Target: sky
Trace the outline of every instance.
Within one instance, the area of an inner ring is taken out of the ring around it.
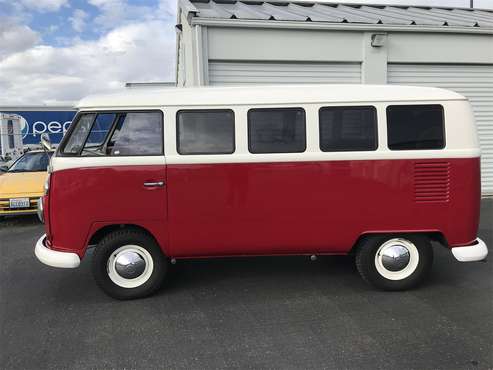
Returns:
[[[120,88],[127,82],[175,81],[175,47],[176,1],[160,0],[0,0],[0,105],[71,105],[84,96],[93,93],[109,91]]]
[[[85,95],[121,89],[126,82],[175,81],[175,46],[176,0],[0,0],[0,106],[29,105],[72,105]],[[377,3],[414,5],[469,6],[469,0],[345,0],[352,3]],[[493,9],[493,0],[474,0],[475,7]]]

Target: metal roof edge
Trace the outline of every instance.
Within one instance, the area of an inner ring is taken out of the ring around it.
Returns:
[[[424,32],[447,33],[489,34],[493,34],[493,28],[475,27],[438,26],[437,27],[413,25],[397,25],[375,24],[339,23],[317,22],[312,22],[268,20],[225,19],[215,18],[202,18],[194,17],[191,21],[191,25],[197,25],[223,27],[268,28],[303,29],[328,30],[384,31],[405,32]]]
[[[192,2],[188,0],[178,0],[178,2],[179,8],[183,9],[187,14],[190,13],[198,13],[198,9],[194,6]]]
[[[385,1],[373,3],[344,2],[336,1],[331,2],[316,0],[241,0],[244,3],[256,3],[263,2],[283,4],[289,3],[302,4],[319,4],[332,6],[342,5],[356,7],[364,6],[377,7],[384,7],[389,6],[403,8],[413,7],[425,9],[431,9],[429,8],[453,10],[454,9],[470,11],[480,11],[493,13],[493,9],[489,8],[471,7],[452,6],[428,5],[397,4]],[[190,0],[191,3],[200,2],[215,2],[214,0],[202,1]],[[232,2],[240,0],[229,0]]]
[[[176,81],[152,81],[148,82],[126,82],[124,86],[127,88],[138,88],[157,87],[155,88],[162,87],[174,87],[178,84],[177,83]]]

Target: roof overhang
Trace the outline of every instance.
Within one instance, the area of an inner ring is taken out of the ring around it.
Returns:
[[[297,29],[339,30],[413,32],[431,32],[469,34],[493,34],[493,11],[487,11],[474,9],[381,5],[369,5],[365,4],[353,5],[312,1],[287,0],[281,1],[258,0],[254,1],[244,0],[178,0],[179,13],[185,15],[188,23],[192,25],[198,25],[222,27]]]
[[[297,29],[324,30],[356,31],[397,32],[449,33],[472,34],[484,34],[493,35],[493,29],[474,27],[446,27],[440,26],[436,27],[430,26],[402,25],[366,24],[346,23],[303,22],[293,21],[250,20],[230,19],[222,19],[191,17],[191,25],[198,25],[220,27],[255,28]]]

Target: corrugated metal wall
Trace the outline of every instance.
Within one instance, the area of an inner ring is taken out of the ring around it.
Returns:
[[[216,85],[273,84],[292,83],[361,83],[361,63],[276,63],[254,62],[225,62],[209,61],[209,85]]]
[[[483,195],[493,195],[493,65],[441,65],[419,64],[388,64],[388,84],[432,86],[453,90],[467,97],[472,104],[477,124],[482,154],[482,189]]]

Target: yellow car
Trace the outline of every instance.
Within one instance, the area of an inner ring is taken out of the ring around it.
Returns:
[[[44,185],[47,175],[47,168],[53,152],[36,151],[32,151],[26,153],[16,161],[12,165],[6,172],[0,173],[0,217],[8,215],[36,214],[37,210],[37,204],[39,197],[43,195],[44,189]]]

